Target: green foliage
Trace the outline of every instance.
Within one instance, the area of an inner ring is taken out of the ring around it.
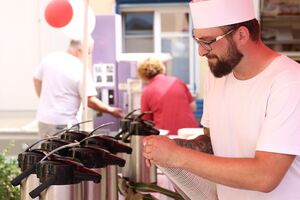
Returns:
[[[20,187],[15,187],[11,185],[10,181],[18,175],[20,174],[20,170],[17,164],[17,162],[16,158],[12,158],[8,159],[6,155],[9,150],[13,145],[13,143],[10,143],[7,148],[3,150],[4,151],[0,153],[0,200],[20,200]]]

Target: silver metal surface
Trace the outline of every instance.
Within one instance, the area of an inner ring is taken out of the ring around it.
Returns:
[[[144,158],[142,154],[143,150],[143,140],[144,136],[140,136],[132,135],[131,138],[131,142],[132,154],[130,158],[130,162],[129,167],[130,165],[129,177],[130,181],[136,182],[151,183],[156,183],[157,181],[157,177],[156,168],[153,164],[150,168],[146,166],[146,163]]]
[[[34,189],[39,185],[39,180],[36,175],[37,174],[31,174],[21,182],[20,190],[21,194],[21,200],[31,200],[33,199],[29,196],[29,192],[30,192]],[[33,200],[39,200],[39,198],[38,197]]]
[[[107,198],[101,200],[117,200],[118,198],[118,183],[117,170],[117,166],[112,165],[107,167]]]
[[[106,179],[103,178],[106,176],[104,170],[99,168],[100,169],[91,169],[94,171],[102,175],[101,182],[99,183],[95,183],[91,181],[84,181],[81,183],[83,188],[84,198],[83,200],[99,200],[103,198],[102,196],[106,196],[105,191],[106,191],[106,187],[105,183],[103,183]]]
[[[97,184],[91,181],[86,181],[82,183],[84,188],[84,200],[116,200],[118,199],[117,176],[117,167],[115,166],[107,166],[106,168],[96,169],[91,169],[96,172],[101,174],[101,182]]]
[[[81,185],[79,182],[78,184],[64,185],[52,185],[47,189],[41,193],[40,198],[40,200],[84,200],[84,198],[82,198],[82,194]]]
[[[123,153],[118,153],[117,156],[125,160],[125,166],[123,167],[118,167],[119,171],[121,174],[123,178],[129,178],[130,168],[131,170],[130,163],[131,154]],[[122,143],[124,145],[131,146],[127,144],[129,143],[119,142]]]

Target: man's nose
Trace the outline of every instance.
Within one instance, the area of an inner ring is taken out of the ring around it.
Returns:
[[[198,54],[201,56],[205,56],[210,52],[204,48],[199,44],[198,45]]]

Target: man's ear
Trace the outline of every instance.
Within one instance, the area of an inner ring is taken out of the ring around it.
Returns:
[[[248,42],[251,38],[250,37],[250,33],[248,29],[244,26],[239,27],[236,31],[236,35],[235,33],[236,40],[238,40],[240,44],[244,44]]]

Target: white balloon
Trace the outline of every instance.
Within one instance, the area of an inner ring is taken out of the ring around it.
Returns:
[[[84,29],[84,1],[82,0],[69,0],[70,3],[73,9],[73,16],[70,22],[65,26],[61,28],[62,32],[71,39],[74,39],[79,40],[83,39]],[[88,30],[88,35],[90,35],[93,31],[95,27],[96,21],[95,15],[93,11],[89,5],[88,7],[88,26],[87,24]]]

